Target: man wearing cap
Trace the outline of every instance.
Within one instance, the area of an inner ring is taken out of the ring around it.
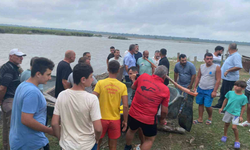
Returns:
[[[3,149],[5,150],[9,149],[9,140],[8,138],[9,134],[10,122],[11,118],[12,104],[15,93],[17,87],[20,83],[20,76],[18,64],[19,65],[22,63],[23,57],[27,55],[17,49],[12,49],[9,54],[9,61],[2,66],[0,70],[0,102],[2,111],[3,129]]]

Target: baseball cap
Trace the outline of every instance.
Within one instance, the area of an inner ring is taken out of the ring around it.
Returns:
[[[10,55],[24,56],[26,56],[26,54],[20,51],[16,48],[14,49],[12,49],[9,54]]]

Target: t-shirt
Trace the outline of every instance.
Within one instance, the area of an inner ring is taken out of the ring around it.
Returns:
[[[152,59],[155,65],[158,66],[159,64],[160,59],[156,60],[155,59],[153,56]]]
[[[112,53],[110,53],[107,58],[107,60],[108,60],[114,57],[114,54]]]
[[[123,65],[124,63],[124,66],[128,66],[128,68],[135,66],[136,66],[136,60],[134,56],[134,53],[133,55],[129,52],[124,58],[123,63],[124,61]],[[125,71],[125,67],[123,73],[125,76],[128,76],[128,74],[126,70]]]
[[[102,119],[105,120],[119,120],[120,118],[120,111],[121,97],[124,96],[128,95],[127,92],[127,88],[125,84],[121,82],[116,79],[112,78],[105,78],[107,79],[99,80],[97,83],[94,90],[95,92],[99,93],[99,99],[101,111]]]
[[[140,52],[139,52],[136,54],[135,52],[134,56],[136,60],[137,63],[138,59],[142,57],[142,53]]]
[[[247,85],[246,90],[250,91],[250,77],[248,81],[247,80]],[[250,71],[249,69],[249,73],[250,75]]]
[[[44,133],[39,131],[36,131],[22,124],[21,120],[21,116],[22,112],[30,114],[34,114],[33,118],[37,121],[43,125],[45,125],[47,114],[47,110],[46,101],[43,95],[39,89],[38,88],[38,87],[31,83],[24,81],[17,88],[13,102],[12,108],[11,121],[9,137],[10,145],[11,149],[16,150],[18,149],[23,150],[36,150],[41,148],[47,145],[49,142]]]
[[[246,105],[248,102],[248,100],[246,96],[244,95],[246,94],[238,95],[234,92],[236,91],[229,91],[225,96],[228,100],[227,104],[224,109],[224,111],[226,111],[231,114],[235,116],[240,116],[242,106]]]
[[[56,79],[55,94],[56,99],[58,95],[61,91],[65,90],[62,83],[62,79],[68,80],[68,77],[72,71],[72,70],[69,63],[66,62],[62,60],[63,61],[59,62],[58,67],[57,65]]]
[[[92,85],[93,86],[95,86],[97,82],[96,78],[93,76],[92,75],[93,79],[93,82],[92,82],[90,87],[85,87],[85,91],[89,92],[90,93],[94,92],[93,91]],[[73,88],[74,82],[73,75],[73,71],[69,76],[67,82],[69,82]]]
[[[9,61],[3,65],[0,69],[0,85],[7,87],[7,90],[5,94],[4,99],[10,98],[14,98],[15,93],[16,89],[20,83],[20,73],[18,71],[18,66]]]
[[[31,71],[32,70],[28,69],[26,70],[21,73],[20,82],[22,82],[28,80],[31,76]],[[43,90],[43,84],[39,84],[38,87],[42,92]]]
[[[190,84],[192,76],[196,74],[196,69],[194,65],[190,62],[187,62],[185,66],[182,66],[179,61],[178,63],[176,63],[174,70],[174,72],[179,74],[179,78],[178,83],[179,84],[182,86],[188,88],[186,87]]]
[[[99,103],[97,96],[89,93],[85,91],[78,91],[67,89],[59,94],[55,105],[54,114],[60,116],[61,120],[61,137],[59,143],[62,148],[66,150],[70,149],[85,150],[91,150],[95,143],[95,135],[92,121],[100,120],[101,118]]]
[[[156,117],[158,109],[161,104],[166,107],[168,107],[168,105],[170,97],[170,92],[168,87],[163,83],[163,79],[156,75],[151,76],[147,74],[143,74],[139,76],[139,78],[134,82],[134,86],[136,86],[136,90],[129,113],[130,116],[143,123],[151,125],[156,124]]]
[[[115,60],[119,62],[120,66],[124,65],[123,64],[123,59],[120,57],[117,59],[116,60],[114,56],[113,58],[109,59],[109,62],[113,60]]]
[[[213,63],[217,65],[218,66],[222,65],[221,64],[221,56],[215,56],[213,53]]]
[[[169,62],[167,58],[168,57],[165,57],[161,58],[159,62],[159,66],[162,65],[166,66],[168,69],[168,76],[169,74]],[[169,80],[166,78],[164,82],[165,85],[168,85],[169,84]]]
[[[138,59],[137,64],[139,67],[139,73],[140,75],[144,73],[146,73],[150,75],[152,75],[152,67],[150,63],[146,60],[141,57],[141,58]],[[153,60],[150,58],[148,58],[149,61],[153,63]]]
[[[239,80],[239,71],[229,72],[225,78],[224,73],[229,69],[234,68],[232,67],[237,67],[242,68],[242,60],[241,55],[237,52],[236,52],[232,54],[227,58],[222,66],[221,71],[221,78],[228,81],[235,81]]]

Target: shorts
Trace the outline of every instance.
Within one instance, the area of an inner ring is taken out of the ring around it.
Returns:
[[[197,89],[198,95],[196,97],[196,102],[197,104],[202,105],[204,104],[206,108],[207,107],[211,107],[213,100],[213,98],[211,96],[212,91],[213,93],[213,89],[206,90],[202,90],[199,86]]]
[[[232,124],[234,125],[238,125],[239,121],[239,116],[235,116],[231,114],[226,111],[225,112],[224,116],[222,120],[222,121],[226,123],[230,123],[232,120]]]
[[[151,125],[145,124],[135,119],[129,115],[128,118],[128,123],[131,130],[138,130],[136,129],[141,128],[143,132],[144,136],[150,137],[158,135],[157,134],[157,124]]]
[[[248,100],[248,104],[250,104],[250,91],[246,90],[245,91],[245,95],[246,95]]]
[[[105,135],[107,131],[108,133],[108,137],[111,139],[118,139],[120,137],[121,133],[121,121],[119,120],[101,120],[102,125],[103,129],[103,131],[101,137],[102,139]]]

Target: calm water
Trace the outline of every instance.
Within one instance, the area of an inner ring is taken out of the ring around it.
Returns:
[[[212,53],[217,45],[221,45],[227,49],[228,45],[223,44],[209,43],[201,43],[183,42],[175,41],[159,40],[139,39],[123,40],[109,39],[106,37],[98,38],[100,37],[84,37],[45,35],[38,35],[4,34],[0,34],[0,65],[4,64],[8,60],[8,56],[9,52],[12,48],[17,48],[28,55],[23,59],[23,63],[21,65],[23,69],[29,68],[29,63],[31,58],[35,56],[41,56],[46,57],[52,60],[56,65],[64,58],[64,54],[66,50],[70,49],[76,51],[76,61],[70,65],[73,67],[84,52],[88,51],[92,54],[91,64],[94,69],[94,73],[98,74],[102,73],[106,71],[106,59],[109,53],[109,47],[114,46],[120,50],[122,56],[127,49],[128,49],[129,45],[135,43],[139,44],[139,48],[141,52],[144,50],[149,50],[150,57],[153,57],[154,51],[158,49],[165,48],[168,50],[168,57],[176,57],[178,52],[186,54],[192,61],[195,55],[198,57],[198,60],[202,60],[204,54],[207,48]],[[241,54],[250,56],[250,46],[238,46],[239,52]],[[56,67],[52,74],[56,75],[55,74]]]

